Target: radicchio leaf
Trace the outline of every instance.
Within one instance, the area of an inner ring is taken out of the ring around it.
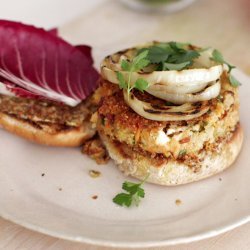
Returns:
[[[91,55],[91,47],[86,45],[76,45],[75,48],[77,48],[79,50],[89,59],[89,63],[92,64],[93,64],[93,59]]]
[[[53,28],[47,31],[56,36],[58,36],[58,29],[57,28]]]
[[[78,104],[89,96],[97,86],[98,73],[92,66],[93,61],[91,55],[91,48],[87,46],[73,46],[57,36],[55,31],[49,31],[20,23],[2,20],[0,20],[0,75],[8,81],[17,85],[22,89],[26,90],[30,93],[73,106]]]

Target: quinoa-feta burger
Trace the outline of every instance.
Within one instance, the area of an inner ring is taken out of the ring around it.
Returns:
[[[109,56],[104,59],[101,66],[101,85],[95,93],[95,97],[100,100],[98,112],[94,115],[97,121],[97,129],[108,151],[110,156],[124,173],[140,179],[145,179],[149,182],[165,185],[177,185],[192,182],[208,177],[224,170],[234,162],[240,151],[243,139],[243,135],[239,120],[239,111],[238,82],[231,74],[232,66],[225,62],[221,54],[216,50],[198,48],[192,45],[173,42],[165,43],[154,42],[146,45],[122,51]]]

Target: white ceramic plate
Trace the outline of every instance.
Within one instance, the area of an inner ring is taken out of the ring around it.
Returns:
[[[146,196],[140,206],[127,209],[115,205],[112,201],[113,196],[121,191],[121,184],[126,178],[117,170],[113,164],[98,166],[91,160],[81,154],[79,149],[70,149],[50,148],[32,144],[0,130],[0,215],[5,218],[31,229],[54,236],[75,241],[85,242],[99,245],[137,247],[174,244],[194,241],[219,234],[245,223],[250,220],[250,190],[249,186],[250,174],[250,140],[249,136],[250,126],[249,112],[250,102],[250,79],[238,71],[237,77],[244,84],[241,88],[241,119],[245,134],[243,149],[236,163],[225,172],[203,181],[178,187],[167,188],[149,184],[145,185]],[[94,179],[87,174],[90,169],[100,170],[102,174],[100,178]],[[178,207],[175,202],[178,198],[183,202]],[[99,195],[96,200],[92,199],[92,195]]]

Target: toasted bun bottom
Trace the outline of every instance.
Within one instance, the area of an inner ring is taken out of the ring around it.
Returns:
[[[51,146],[70,147],[74,147],[82,145],[84,141],[92,137],[95,133],[95,129],[93,129],[90,122],[84,122],[81,127],[73,128],[68,130],[62,131],[57,132],[52,134],[47,132],[42,129],[38,128],[30,123],[23,120],[18,119],[3,113],[0,113],[0,126],[8,131],[31,141],[39,144],[43,144]]]
[[[164,164],[160,166],[154,166],[148,158],[142,155],[138,155],[135,159],[124,158],[123,156],[110,139],[103,134],[100,135],[108,151],[110,156],[115,162],[121,171],[128,175],[130,175],[141,180],[148,176],[147,182],[163,185],[170,186],[184,184],[200,180],[216,174],[222,171],[228,167],[234,162],[238,155],[240,151],[242,145],[243,139],[243,132],[241,127],[239,126],[234,133],[230,141],[224,144],[223,151],[219,153],[207,154],[204,160],[201,165],[201,168],[196,172],[192,171],[188,166],[182,163],[173,160],[169,160]]]

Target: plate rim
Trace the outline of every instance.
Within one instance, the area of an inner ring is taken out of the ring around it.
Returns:
[[[92,238],[80,236],[75,237],[60,233],[47,229],[43,228],[38,225],[32,223],[26,222],[13,216],[9,215],[6,213],[0,212],[0,217],[11,222],[23,227],[26,229],[52,237],[73,242],[83,243],[97,246],[110,247],[115,247],[126,248],[124,247],[132,248],[155,247],[170,246],[182,244],[186,244],[214,237],[227,232],[231,230],[235,229],[250,222],[250,215],[244,216],[243,218],[219,227],[213,230],[205,231],[201,233],[191,235],[184,237],[178,237],[174,239],[169,239],[158,241],[160,240],[152,241],[135,241],[137,242],[119,241],[103,240],[96,238]]]

